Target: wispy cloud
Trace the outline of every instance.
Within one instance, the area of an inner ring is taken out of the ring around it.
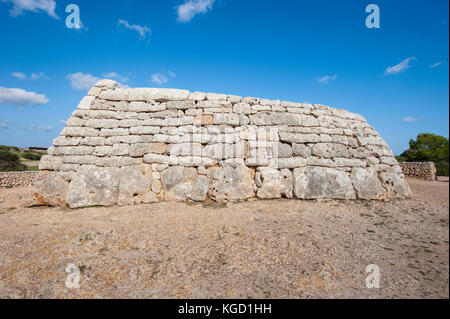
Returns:
[[[176,7],[178,17],[176,18],[180,22],[188,22],[194,18],[197,14],[201,13],[205,13],[210,10],[212,10],[213,5],[216,0],[187,0],[186,2]]]
[[[139,35],[139,37],[141,40],[145,40],[147,35],[147,34],[151,34],[151,29],[146,26],[143,26],[135,24],[131,24],[127,21],[122,19],[118,21],[118,25],[120,26],[121,25],[125,27],[127,29],[136,31]]]
[[[79,72],[76,73],[67,75],[67,79],[71,81],[71,85],[73,89],[78,90],[88,90],[92,88],[100,79],[101,78],[96,77],[91,74],[86,74]]]
[[[151,75],[152,84],[153,83],[159,85],[160,85],[164,84],[168,82],[170,78],[175,78],[176,76],[177,75],[173,72],[172,71],[168,71],[167,74],[159,73],[155,73]]]
[[[44,79],[48,80],[50,79],[45,73],[41,72],[37,73],[32,73],[30,77],[34,80]],[[11,75],[16,78],[22,80],[27,79],[27,75],[21,72],[15,72],[11,73]]]
[[[431,68],[435,68],[447,62],[445,61],[439,61],[435,63],[434,63],[429,66]]]
[[[55,128],[53,126],[47,125],[43,125],[45,126],[33,126],[29,127],[29,130],[35,132],[49,132],[54,130]]]
[[[115,72],[114,72],[103,73],[103,77],[112,79],[116,79],[121,82],[128,82],[130,80],[129,77],[123,76]]]
[[[166,76],[160,73],[156,73],[151,76],[152,83],[154,83],[160,85],[164,84],[168,82],[168,80]]]
[[[336,74],[334,75],[326,75],[322,77],[316,77],[315,81],[316,80],[319,83],[324,84],[328,84],[330,80],[335,80],[337,79],[337,75]]]
[[[30,11],[34,12],[43,11],[47,13],[50,16],[56,19],[59,19],[55,12],[56,4],[55,0],[3,0],[3,2],[12,3],[13,7],[9,12],[11,16],[16,17],[20,15],[25,11]]]
[[[26,74],[25,74],[21,72],[15,72],[11,73],[12,76],[18,79],[22,79],[20,80],[26,79]]]
[[[21,105],[35,105],[48,103],[49,99],[44,94],[40,94],[33,92],[17,88],[10,88],[0,87],[0,104]]]
[[[407,123],[414,122],[421,120],[418,118],[413,117],[409,116],[404,118],[400,121]]]
[[[31,78],[34,80],[38,80],[42,78],[43,79],[49,80],[50,79],[47,75],[42,72],[38,72],[40,73],[33,73],[31,74]]]
[[[9,126],[6,120],[1,120],[0,123],[0,129],[9,129]]]
[[[387,67],[385,71],[385,75],[396,74],[400,73],[410,68],[411,66],[411,62],[413,61],[417,61],[417,58],[413,57],[409,57],[398,64],[396,65]]]

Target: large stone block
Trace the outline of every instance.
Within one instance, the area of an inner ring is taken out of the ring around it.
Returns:
[[[375,199],[381,199],[385,197],[386,190],[382,186],[380,180],[378,176],[378,172],[374,169],[353,168],[351,175],[351,180],[356,192],[357,198],[362,199],[368,200]]]
[[[255,190],[256,186],[254,182],[254,171],[248,167],[242,166],[235,167],[229,166],[225,166],[221,167],[217,167],[209,168],[210,174],[214,176],[208,193],[211,198],[219,202],[228,201],[235,201],[248,199],[255,196]]]
[[[165,190],[165,199],[172,201],[183,201],[187,199],[195,201],[203,201],[206,199],[209,183],[209,181],[207,177],[203,175],[199,176],[195,168],[189,168],[181,166],[172,166],[161,172],[161,179],[163,190]]]
[[[293,176],[294,174],[294,193],[296,198],[303,199],[355,199],[356,195],[350,179],[348,175],[345,172],[330,168],[316,167],[307,167],[305,168],[300,168],[294,169]]]
[[[25,194],[22,199],[22,203],[27,207],[40,206],[45,206],[66,207],[66,197],[68,189],[68,184],[66,180],[58,173],[54,172],[46,175],[44,179],[40,180],[29,190]]]
[[[119,191],[119,186],[120,176],[118,168],[99,168],[92,166],[82,166],[70,183],[68,188],[67,199],[67,203],[71,208],[75,208],[99,205],[104,206],[109,206],[117,204],[117,199]]]
[[[280,198],[283,196],[287,198],[293,198],[293,184],[294,186],[293,177],[291,171],[288,169],[279,170],[271,168],[259,168],[256,174],[255,178],[257,186],[259,187],[257,193],[257,197],[263,199],[269,199]]]
[[[386,189],[388,198],[409,198],[413,195],[410,187],[406,180],[400,177],[397,173],[386,172],[382,172],[379,174],[383,187]]]
[[[159,201],[156,194],[151,191],[151,175],[146,176],[144,170],[142,166],[138,165],[139,166],[132,166],[121,168],[119,172],[120,176],[118,194],[117,205],[129,205],[143,203],[150,203]]]
[[[186,90],[169,89],[149,88],[118,88],[113,90],[106,90],[101,92],[99,96],[102,99],[119,101],[123,100],[130,101],[180,101],[187,100],[190,94],[190,92]]]

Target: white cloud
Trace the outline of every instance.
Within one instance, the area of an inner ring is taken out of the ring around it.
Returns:
[[[55,14],[56,3],[54,0],[2,0],[5,2],[9,2],[14,5],[10,12],[10,16],[16,17],[20,15],[25,11],[29,11],[36,12],[40,10],[46,12],[50,16],[56,19],[60,18]]]
[[[150,34],[151,34],[151,29],[146,26],[136,25],[138,24],[132,24],[130,25],[128,21],[122,19],[118,21],[118,25],[122,25],[127,29],[137,31],[141,40],[145,40],[147,33]]]
[[[168,82],[168,80],[166,76],[160,73],[156,73],[152,75],[151,74],[151,79],[153,83],[160,85],[164,84]]]
[[[36,132],[46,132],[53,131],[55,128],[52,126],[47,125],[49,126],[43,125],[45,126],[33,126],[29,127],[29,130]]]
[[[10,88],[0,87],[0,104],[23,105],[35,105],[48,103],[49,99],[43,94],[38,94],[34,92],[26,91],[22,89],[14,88]]]
[[[387,67],[385,71],[385,75],[393,74],[397,74],[406,70],[411,67],[410,62],[418,60],[414,57],[409,57],[398,64],[396,65]]]
[[[435,68],[447,62],[444,61],[439,61],[430,65],[430,68]]]
[[[201,13],[205,13],[209,10],[212,10],[213,5],[216,0],[187,0],[185,3],[178,6],[176,8],[178,16],[177,19],[180,22],[188,22],[194,18],[197,14]]]
[[[66,124],[66,120],[61,120],[60,119],[59,124],[61,124],[65,125]]]
[[[48,80],[50,79],[49,77],[42,72],[38,72],[40,73],[33,73],[32,72],[31,77],[33,80],[37,80],[41,78]]]
[[[26,79],[26,75],[24,73],[20,72],[15,72],[11,73],[12,76],[18,79],[22,79],[20,80]]]
[[[104,73],[103,75],[105,78],[116,79],[120,81],[121,82],[127,82],[131,79],[127,78],[129,77],[123,76],[115,72],[110,72],[108,73]]]
[[[0,129],[9,129],[9,127],[6,120],[2,120],[1,122],[0,120]]]
[[[88,90],[92,88],[92,87],[101,79],[90,74],[86,74],[79,72],[77,73],[67,75],[67,79],[71,81],[71,85],[73,89],[78,90]]]
[[[155,73],[151,75],[151,79],[153,83],[160,85],[167,83],[169,80],[169,78],[175,78],[176,76],[175,72],[169,71],[168,70],[167,74],[159,73]]]
[[[326,75],[322,77],[316,78],[316,81],[319,83],[328,84],[330,80],[335,80],[337,79],[337,75],[336,74],[331,76],[330,75]]]
[[[418,121],[420,120],[419,118],[415,118],[415,117],[408,116],[408,117],[403,118],[401,121],[406,123]]]
[[[168,73],[169,77],[174,78],[176,78],[176,74],[174,72],[170,71],[168,71]]]

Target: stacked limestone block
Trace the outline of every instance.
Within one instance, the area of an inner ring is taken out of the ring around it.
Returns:
[[[149,203],[165,200],[174,201],[203,201],[209,198],[216,201],[237,201],[255,197],[266,199],[285,197],[303,199],[333,198],[340,199],[380,199],[409,197],[411,192],[400,167],[387,144],[362,116],[342,110],[315,104],[296,103],[212,93],[191,92],[184,90],[145,88],[120,88],[117,82],[110,80],[101,80],[89,92],[67,122],[64,129],[40,162],[40,169],[55,171],[68,182],[67,202],[70,207],[102,205]]]

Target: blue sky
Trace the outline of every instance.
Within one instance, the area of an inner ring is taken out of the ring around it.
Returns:
[[[449,30],[448,21],[449,5],[447,0],[410,1],[402,0],[381,1],[331,0],[302,1],[298,0],[147,0],[104,1],[100,0],[0,0],[0,32],[2,46],[0,52],[0,144],[25,146],[49,146],[88,89],[98,78],[111,77],[130,87],[166,87],[322,104],[346,109],[363,115],[388,143],[397,155],[407,148],[409,139],[421,132],[431,132],[448,137],[449,127]],[[66,6],[71,3],[79,5],[82,29],[66,28]],[[380,29],[367,29],[365,7],[373,2],[380,7]]]

